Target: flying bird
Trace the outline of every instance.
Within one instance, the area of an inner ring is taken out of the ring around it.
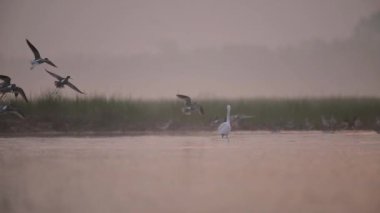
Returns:
[[[0,80],[4,81],[0,83],[0,88],[2,88],[10,85],[11,79],[9,76],[1,75],[0,76]]]
[[[221,136],[222,138],[226,137],[229,143],[229,138],[228,136],[231,130],[230,117],[231,106],[229,105],[227,105],[227,112],[226,121],[220,124],[218,128],[218,132]]]
[[[57,67],[54,63],[47,58],[41,58],[40,54],[36,47],[27,39],[26,40],[26,41],[28,45],[32,51],[34,55],[34,59],[31,61],[31,65],[32,65],[30,69],[32,70],[36,65],[39,65],[43,63],[46,63],[54,67]]]
[[[0,99],[1,99],[8,93],[14,93],[15,97],[18,97],[19,93],[21,95],[26,102],[28,102],[28,100],[23,89],[15,84],[11,84],[11,79],[9,76],[1,75],[0,76],[0,80],[4,81],[0,83],[0,92],[1,94]]]
[[[20,111],[14,108],[9,105],[0,105],[0,113],[3,114],[13,114],[23,119],[25,118],[25,115]]]
[[[66,85],[68,86],[79,93],[84,94],[81,90],[80,90],[74,85],[70,82],[69,83],[70,76],[66,76],[65,78],[58,75],[49,71],[46,69],[44,70],[59,81],[55,81],[54,83],[57,88],[62,88]]]
[[[181,109],[183,113],[187,115],[191,115],[191,113],[197,111],[199,114],[204,115],[204,111],[203,107],[196,103],[197,102],[192,102],[191,98],[190,97],[185,95],[177,94],[176,96],[181,99],[185,101],[184,104],[184,105]]]

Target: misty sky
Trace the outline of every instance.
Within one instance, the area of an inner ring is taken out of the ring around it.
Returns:
[[[0,39],[2,47],[0,51],[0,67],[2,74],[10,75],[16,83],[24,88],[30,96],[54,88],[53,79],[42,68],[47,68],[56,73],[73,77],[73,83],[89,94],[98,94],[124,96],[139,98],[172,97],[179,92],[194,96],[239,97],[274,96],[350,95],[376,95],[380,94],[380,24],[380,0],[190,0],[114,0],[110,1],[90,0],[1,0],[0,5]],[[43,57],[49,57],[59,68],[55,69],[45,65],[29,71],[32,54],[25,42],[25,37],[35,44]],[[69,88],[65,88],[65,93],[73,95]]]

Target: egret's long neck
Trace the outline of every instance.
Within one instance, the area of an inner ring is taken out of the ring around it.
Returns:
[[[230,108],[227,108],[227,115],[226,120],[229,124],[230,120]]]

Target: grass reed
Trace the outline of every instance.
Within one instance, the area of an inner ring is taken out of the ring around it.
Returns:
[[[80,98],[69,98],[56,94],[50,93],[32,100],[29,104],[21,101],[12,101],[12,105],[18,108],[26,115],[26,119],[22,120],[12,115],[0,115],[4,119],[0,119],[0,131],[5,132],[14,131],[28,132],[49,131],[133,131],[162,130],[166,124],[170,123],[165,130],[216,130],[217,123],[213,125],[213,120],[225,118],[226,104],[232,104],[232,115],[237,114],[252,115],[254,118],[233,122],[234,129],[247,130],[301,130],[312,129],[319,130],[323,129],[321,121],[322,116],[328,119],[334,118],[336,122],[336,129],[351,128],[355,119],[360,119],[360,125],[354,128],[368,130],[379,128],[376,125],[376,118],[380,117],[380,98],[364,97],[339,97],[317,98],[272,98],[238,99],[231,100],[223,99],[205,99],[197,101],[205,108],[205,116],[196,114],[189,116],[183,115],[180,109],[183,103],[175,98],[171,100],[141,100],[114,98],[107,98],[99,96]]]

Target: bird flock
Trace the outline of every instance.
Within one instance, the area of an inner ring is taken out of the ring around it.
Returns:
[[[190,115],[194,112],[196,112],[203,116],[205,114],[203,107],[196,102],[193,102],[191,98],[189,96],[181,94],[177,94],[176,96],[180,99],[184,101],[184,105],[181,109],[182,113],[186,115]],[[218,132],[221,136],[222,138],[226,138],[229,142],[229,137],[228,137],[231,130],[230,117],[231,106],[227,104],[227,110],[226,121],[220,124],[218,128]],[[168,123],[171,124],[171,123],[172,122]]]
[[[0,80],[3,82],[0,82],[0,99],[4,104],[0,104],[0,114],[13,114],[21,118],[25,118],[25,115],[19,110],[9,104],[4,103],[3,98],[9,93],[13,93],[16,99],[20,94],[24,101],[29,102],[29,101],[23,89],[15,84],[11,81],[11,77],[4,75],[0,75]],[[181,94],[175,95],[180,99],[184,101],[184,104],[181,110],[185,115],[190,115],[193,113],[199,113],[200,115],[204,115],[204,110],[202,106],[195,102],[193,102],[189,96]],[[55,68],[59,67],[48,58],[43,58],[40,53],[38,49],[26,38],[26,43],[32,52],[34,57],[30,63],[31,65],[30,70],[32,70],[36,67],[45,63]],[[46,73],[55,78],[54,84],[56,88],[60,89],[66,86],[81,94],[86,94],[80,90],[80,89],[70,82],[71,76],[64,77],[53,72],[45,68]],[[218,131],[222,138],[226,138],[229,140],[228,136],[231,130],[230,119],[230,113],[231,107],[229,104],[227,107],[227,114],[226,121],[220,124]],[[162,129],[168,128],[171,125],[172,121],[171,119]]]
[[[0,114],[12,114],[17,116],[20,118],[25,118],[25,115],[19,110],[8,103],[8,104],[3,101],[4,97],[8,94],[13,94],[16,98],[20,95],[25,102],[29,102],[29,101],[23,89],[19,86],[12,82],[11,77],[4,75],[0,75],[0,102]],[[238,125],[242,120],[253,118],[255,116],[238,114],[230,115],[231,111],[231,105],[226,105],[226,115],[225,119],[216,119],[212,121],[212,125],[218,125],[217,131],[222,138],[226,138],[229,142],[229,135],[231,131],[231,122],[232,122]],[[183,94],[177,94],[176,97],[184,102],[181,110],[184,115],[191,115],[195,113],[200,115],[204,115],[205,111],[203,107],[188,96]],[[32,70],[36,67],[45,63],[55,68],[59,68],[50,59],[41,57],[39,50],[27,39],[26,40],[27,45],[32,52],[34,57],[30,63],[31,65],[30,70]],[[69,81],[72,76],[66,76],[64,77],[46,69],[43,70],[55,79],[54,84],[57,89],[63,88],[66,86],[81,94],[86,94]],[[333,132],[338,126],[336,119],[334,117],[328,118],[321,116],[321,126],[324,131]],[[356,116],[353,121],[345,121],[339,125],[341,129],[358,129],[361,125],[361,120]],[[173,120],[168,120],[160,129],[164,130],[169,128],[173,124]],[[306,117],[305,124],[306,129],[310,130],[314,128],[314,127]],[[291,120],[286,124],[286,128],[291,129],[295,125]],[[380,118],[376,118],[376,127],[377,125],[380,133]]]
[[[56,68],[58,67],[52,62],[52,61],[47,58],[42,58],[37,48],[27,39],[26,40],[27,44],[33,53],[34,57],[34,58],[31,62],[31,70],[35,68],[33,67],[40,65],[44,63],[48,64]],[[68,86],[79,93],[83,94],[85,94],[81,91],[75,86],[70,82],[69,83],[70,76],[62,77],[46,69],[45,70],[45,71],[58,80],[54,82],[54,83],[57,88],[62,88],[66,85]]]
[[[0,82],[0,99],[3,103],[0,106],[0,113],[14,114],[21,118],[25,118],[24,114],[19,110],[15,108],[8,103],[8,104],[3,101],[4,97],[8,94],[13,93],[16,98],[20,95],[26,102],[29,102],[27,98],[23,89],[15,84],[11,81],[11,77],[4,75],[0,75],[0,80],[3,82]],[[26,43],[31,50],[34,56],[34,59],[30,61],[31,65],[30,70],[33,70],[37,66],[45,63],[53,67],[58,68],[50,59],[41,57],[40,53],[36,47],[26,38]],[[67,86],[79,93],[84,94],[83,92],[70,82],[69,83],[70,76],[63,77],[50,71],[46,69],[44,70],[57,80],[53,82],[56,88],[62,88],[65,86]]]

